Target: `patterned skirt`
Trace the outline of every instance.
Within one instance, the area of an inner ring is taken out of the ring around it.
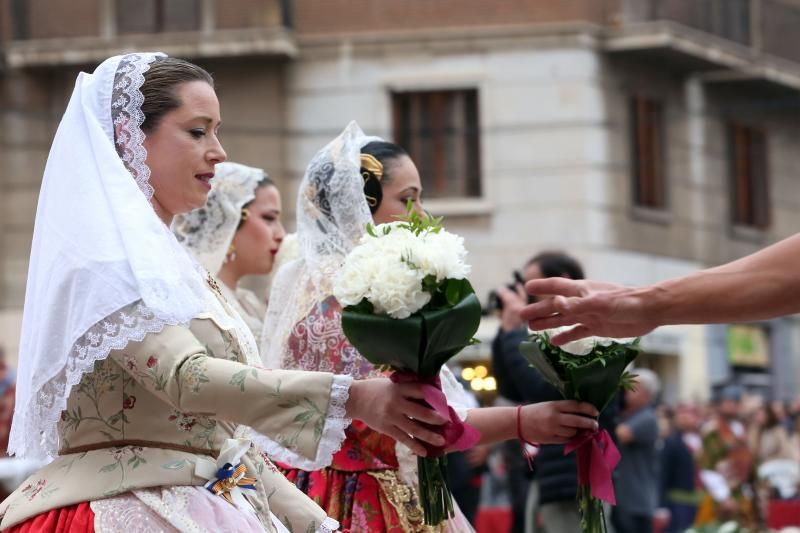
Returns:
[[[335,454],[330,467],[311,472],[290,468],[286,465],[278,464],[286,477],[311,498],[332,518],[339,521],[342,532],[363,533],[422,533],[469,532],[473,530],[460,511],[456,509],[456,517],[435,527],[425,525],[415,488],[403,482],[399,475],[398,461],[395,452],[395,440],[375,432],[359,421],[355,421],[346,431],[346,438],[340,451]]]

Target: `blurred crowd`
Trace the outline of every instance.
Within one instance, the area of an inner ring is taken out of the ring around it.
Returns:
[[[716,401],[710,404],[684,404],[657,407],[660,433],[659,505],[655,515],[656,523],[664,526],[666,531],[681,531],[692,524],[703,525],[708,523],[733,521],[752,530],[760,530],[779,522],[773,502],[797,500],[800,496],[800,397],[791,402],[778,400],[770,401],[757,394],[748,394],[735,384],[719,389]],[[800,506],[792,514],[800,526]],[[685,456],[687,460],[682,462],[680,456]]]

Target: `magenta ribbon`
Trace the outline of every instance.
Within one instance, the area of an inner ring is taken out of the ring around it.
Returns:
[[[423,378],[411,372],[393,372],[389,377],[394,383],[418,383],[422,385],[424,400],[414,400],[419,403],[426,404],[438,414],[449,421],[442,425],[433,425],[418,421],[418,423],[444,437],[446,443],[441,446],[435,446],[420,440],[427,452],[427,457],[440,457],[450,451],[461,451],[473,447],[480,440],[480,432],[472,426],[462,421],[453,408],[449,406],[442,390],[439,377]]]
[[[616,506],[616,499],[612,479],[612,473],[619,461],[621,456],[611,437],[605,429],[592,432],[583,432],[572,439],[565,445],[564,455],[576,450],[578,481],[580,486],[590,485],[592,496]]]

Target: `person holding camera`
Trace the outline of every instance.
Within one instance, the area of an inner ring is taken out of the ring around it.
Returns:
[[[519,352],[519,344],[528,337],[527,322],[519,315],[523,308],[537,300],[525,293],[524,285],[529,281],[543,278],[560,277],[576,280],[585,278],[580,262],[563,252],[549,251],[537,254],[528,261],[521,272],[515,271],[513,283],[493,291],[490,296],[490,304],[496,311],[500,319],[500,328],[492,344],[492,361],[499,394],[515,404],[536,403],[561,399],[559,392],[540,375]],[[504,457],[506,461],[512,500],[513,523],[512,533],[534,530],[535,511],[526,511],[529,488],[533,499],[538,493],[538,506],[548,533],[567,531],[579,531],[579,515],[575,501],[577,490],[577,472],[574,454],[564,456],[564,445],[543,445],[536,456],[535,478],[531,481],[531,473],[519,442],[510,441],[504,444]],[[603,414],[599,423],[608,430],[613,416],[611,405]]]

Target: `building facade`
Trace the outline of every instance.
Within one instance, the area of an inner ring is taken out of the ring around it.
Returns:
[[[297,185],[311,156],[353,119],[367,132],[397,140],[409,150],[421,171],[428,210],[447,216],[448,228],[465,236],[473,265],[473,283],[481,295],[511,280],[512,271],[537,251],[561,248],[582,260],[590,277],[631,284],[647,283],[732,260],[800,230],[800,180],[797,176],[800,92],[799,2],[784,0],[496,0],[489,5],[479,0],[147,0],[2,1],[3,69],[0,78],[0,229],[0,343],[14,356],[37,193],[49,143],[78,71],[90,69],[108,55],[136,49],[158,49],[199,62],[215,75],[225,123],[221,137],[231,160],[266,168],[281,186],[290,227]],[[800,323],[792,317],[765,323],[736,326],[676,326],[661,329],[644,339],[643,362],[663,375],[667,399],[707,398],[711,386],[734,379],[782,398],[794,395],[800,383]],[[488,319],[480,331],[486,343],[465,357],[484,358],[495,327]]]

